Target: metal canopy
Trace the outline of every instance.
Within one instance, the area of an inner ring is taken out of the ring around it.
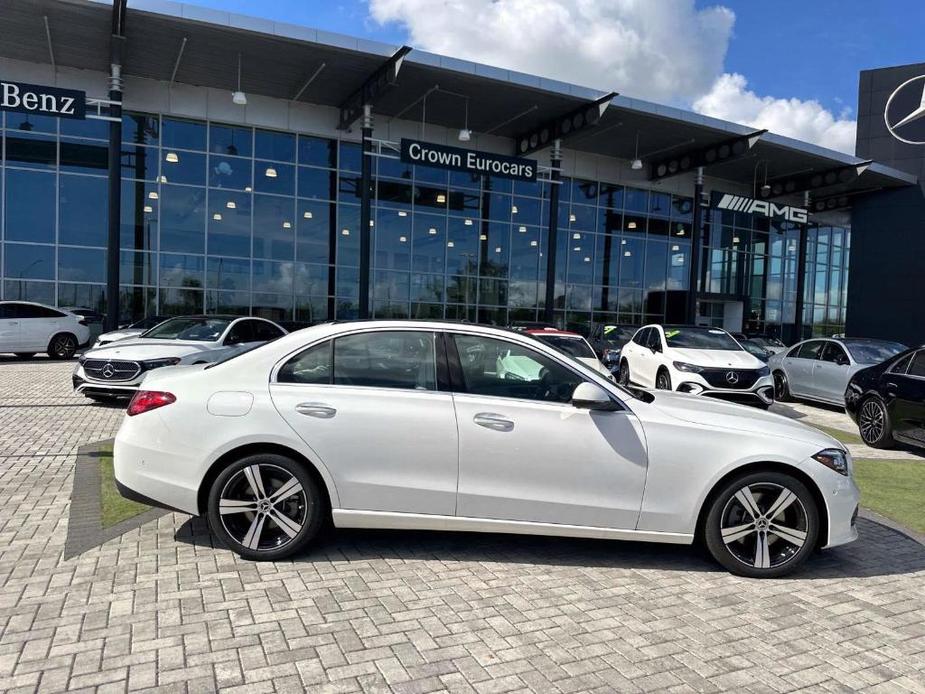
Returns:
[[[363,83],[340,105],[340,120],[338,124],[338,129],[347,129],[361,114],[365,106],[373,106],[381,100],[395,85],[404,58],[412,49],[408,46],[402,46],[384,63],[365,79]]]
[[[300,91],[299,102],[338,107],[400,47],[163,0],[129,0],[124,70],[124,75],[169,81],[176,67],[175,82],[227,90],[229,94],[237,88],[238,54],[242,58],[241,90],[287,101]],[[468,125],[475,135],[487,133],[512,139],[598,99],[599,91],[415,50],[403,60],[400,82],[381,96],[375,107],[378,128],[397,114],[409,120],[421,119],[423,104],[408,107],[436,84],[441,88],[426,98],[426,123],[457,130],[465,126],[464,102],[449,91],[469,97]],[[48,40],[43,16],[47,16],[57,65],[107,73],[111,2],[97,0],[0,0],[0,56],[28,62],[49,64]],[[567,143],[570,150],[629,160],[634,158],[638,132],[639,152],[647,166],[646,153],[659,152],[659,159],[670,158],[685,149],[704,149],[753,132],[753,128],[622,96],[614,97],[596,125],[572,136]],[[861,163],[861,159],[767,132],[746,155],[709,167],[709,177],[747,186],[754,185],[756,164],[763,161],[770,179],[821,172]],[[916,183],[916,177],[874,163],[859,176],[824,190],[829,195]],[[185,37],[187,41],[178,66],[177,55]]]
[[[650,163],[650,180],[660,180],[690,172],[700,167],[709,167],[715,165],[721,165],[747,155],[767,131],[766,129],[756,131],[747,135],[736,137],[703,147],[683,150]]]
[[[843,166],[820,171],[816,170],[796,175],[774,178],[767,181],[769,188],[768,192],[760,192],[760,198],[775,198],[807,191],[813,191],[832,188],[852,182],[859,178],[869,167],[873,163],[871,159],[854,165]]]

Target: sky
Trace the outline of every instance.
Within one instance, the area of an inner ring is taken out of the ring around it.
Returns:
[[[854,152],[858,72],[863,69],[925,61],[920,35],[925,29],[925,0],[676,0],[276,0],[260,3],[249,0],[189,0],[195,4],[268,18],[440,53],[672,105],[779,133],[845,152]]]

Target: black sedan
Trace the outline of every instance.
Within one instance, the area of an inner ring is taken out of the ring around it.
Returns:
[[[861,438],[869,445],[876,448],[890,448],[897,442],[925,448],[925,347],[904,351],[880,364],[858,371],[850,380],[845,393],[846,411],[858,425]]]

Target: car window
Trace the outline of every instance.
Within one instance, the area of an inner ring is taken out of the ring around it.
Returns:
[[[571,357],[579,358],[595,359],[596,355],[585,340],[580,337],[574,336],[567,336],[552,334],[538,334],[533,336],[548,344]]]
[[[705,327],[665,326],[665,336],[668,347],[673,348],[736,351],[740,351],[743,349],[734,338],[722,329]]]
[[[662,347],[661,340],[661,336],[657,328],[651,328],[649,332],[649,336],[647,342],[647,346],[652,349],[659,351],[661,351]]]
[[[277,339],[285,334],[281,329],[271,323],[264,321],[252,321],[253,327],[254,337],[256,341],[267,342]]]
[[[807,342],[799,346],[797,353],[795,355],[791,352],[790,356],[796,356],[797,358],[808,359],[817,359],[821,350],[825,346],[826,342],[817,340]]]
[[[889,370],[892,373],[901,374],[905,374],[909,366],[916,354],[915,352],[910,352],[910,353],[893,364]]]
[[[848,357],[844,350],[838,343],[832,342],[828,342],[822,351],[820,359],[824,361],[834,363],[848,363]]]
[[[329,340],[320,344],[312,346],[293,357],[282,366],[277,374],[277,382],[284,383],[311,384],[331,384],[333,370],[332,366],[333,360],[332,346],[334,341]]]
[[[65,315],[58,311],[46,307],[27,304],[18,304],[18,317],[23,319],[40,318],[59,318]]]
[[[641,346],[646,346],[649,336],[650,328],[645,328],[638,331],[632,339],[633,342]]]
[[[232,345],[248,343],[255,341],[254,330],[254,325],[255,321],[247,320],[237,322],[233,325],[224,341],[224,345]]]
[[[897,342],[874,340],[851,340],[849,339],[844,341],[847,348],[856,361],[861,364],[878,364],[906,350],[907,346]]]
[[[909,368],[907,375],[914,376],[925,377],[925,350],[919,350],[915,355]]]
[[[334,340],[333,379],[334,385],[362,386],[422,390],[436,390],[435,336],[433,332],[419,331],[375,331],[340,337]]]
[[[11,319],[15,317],[14,313],[13,306],[8,304],[0,304],[0,319]]]
[[[570,402],[574,389],[584,380],[569,369],[550,358],[533,350],[515,343],[487,337],[464,335],[453,335],[459,356],[463,375],[465,392],[478,395],[515,398],[563,403]]]

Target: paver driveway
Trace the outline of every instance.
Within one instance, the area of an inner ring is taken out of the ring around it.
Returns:
[[[0,689],[54,691],[66,689],[204,691],[240,687],[249,694],[265,691],[540,691],[736,690],[740,691],[843,690],[878,687],[883,691],[925,691],[925,548],[895,532],[862,519],[860,542],[816,557],[796,578],[774,581],[745,580],[720,571],[694,549],[602,541],[405,532],[338,532],[304,558],[280,563],[247,563],[212,545],[202,522],[171,514],[67,561],[63,556],[76,446],[114,435],[122,415],[119,410],[85,403],[69,394],[69,365],[45,361],[17,362],[0,360]]]

